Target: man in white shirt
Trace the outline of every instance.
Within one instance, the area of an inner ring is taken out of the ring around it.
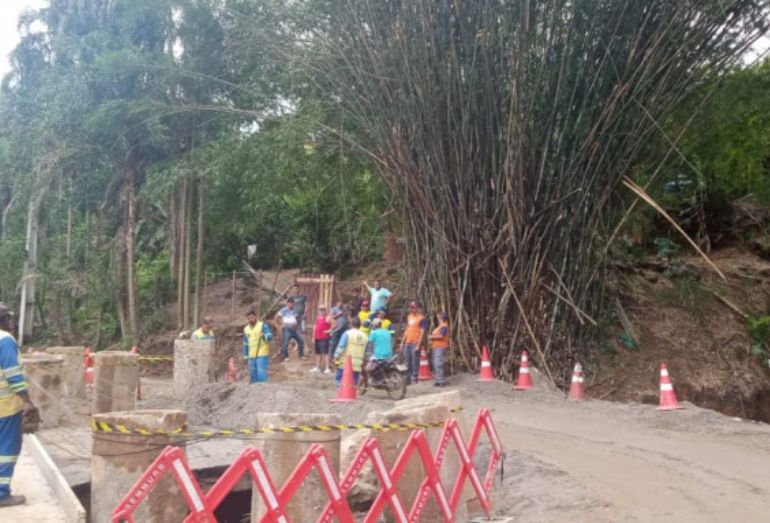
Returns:
[[[304,341],[299,328],[299,320],[295,308],[295,301],[290,297],[286,302],[286,306],[277,313],[275,318],[282,328],[282,340],[281,357],[284,361],[288,360],[288,343],[291,338],[295,339],[297,345],[300,358],[305,360],[304,351]]]

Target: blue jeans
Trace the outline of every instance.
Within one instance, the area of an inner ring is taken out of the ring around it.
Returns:
[[[336,370],[335,377],[335,381],[338,388],[341,384],[343,372],[343,368],[338,368]],[[356,371],[353,371],[354,382],[356,386],[357,386],[359,382],[360,372]]]
[[[284,358],[288,358],[288,344],[290,339],[293,338],[296,340],[300,357],[304,357],[304,341],[301,334],[295,329],[289,328],[282,328],[282,343],[281,356]]]
[[[410,343],[404,344],[404,358],[408,369],[406,377],[407,384],[418,381],[418,374],[420,362],[420,352],[418,344]]]
[[[338,345],[344,331],[345,330],[338,330],[336,331],[332,331],[330,338],[329,349],[330,355],[334,353]]]
[[[269,356],[259,356],[254,358],[248,358],[248,366],[250,373],[250,384],[261,382],[268,382],[268,370]]]
[[[22,442],[22,420],[23,418],[22,411],[14,415],[0,418],[0,500],[7,498],[10,494],[10,484],[12,475],[21,450]]]

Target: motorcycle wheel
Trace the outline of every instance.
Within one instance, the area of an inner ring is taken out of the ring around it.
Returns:
[[[404,399],[406,392],[406,382],[402,373],[396,372],[392,372],[385,376],[383,385],[388,395],[391,399],[397,400]]]

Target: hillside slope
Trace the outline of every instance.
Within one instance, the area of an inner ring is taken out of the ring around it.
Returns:
[[[762,316],[770,314],[770,263],[751,252],[736,247],[713,252],[710,257],[725,276],[725,281],[701,258],[690,256],[673,263],[665,263],[649,260],[618,272],[612,284],[636,334],[636,347],[631,349],[618,338],[624,332],[618,321],[613,321],[606,344],[602,346],[595,366],[590,369],[589,394],[594,397],[623,401],[654,403],[658,398],[658,367],[661,361],[667,363],[679,398],[731,415],[770,421],[770,373],[765,358],[750,354],[751,342],[744,315]]]

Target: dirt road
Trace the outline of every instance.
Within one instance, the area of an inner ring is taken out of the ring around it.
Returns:
[[[449,386],[461,390],[467,419],[473,419],[478,408],[490,408],[507,453],[503,479],[494,492],[494,510],[499,515],[513,516],[516,522],[723,522],[770,523],[770,425],[732,418],[685,403],[686,411],[659,412],[651,405],[625,404],[594,400],[579,403],[566,402],[562,393],[541,389],[514,393],[509,383],[480,383],[468,375],[451,377]],[[382,395],[373,393],[348,406],[328,402],[335,390],[331,378],[306,372],[303,379],[279,378],[258,389],[242,385],[216,384],[203,389],[186,404],[193,426],[235,427],[250,426],[253,414],[268,409],[299,412],[314,411],[336,412],[346,419],[363,420],[368,409],[385,410],[394,403]],[[144,379],[142,408],[168,408],[174,404],[168,379]],[[430,381],[409,387],[409,397],[437,392]],[[536,386],[544,380],[534,373]],[[230,463],[233,456],[227,456],[222,463]]]
[[[660,412],[648,405],[627,405],[598,401],[588,401],[581,404],[567,403],[559,393],[544,391],[514,393],[506,386],[494,383],[494,393],[481,395],[476,386],[468,396],[469,409],[491,405],[500,435],[509,451],[505,466],[504,490],[496,501],[496,513],[514,516],[521,522],[573,521],[578,522],[678,522],[682,521],[705,522],[715,521],[770,522],[770,425],[739,420],[687,404],[684,411]]]

